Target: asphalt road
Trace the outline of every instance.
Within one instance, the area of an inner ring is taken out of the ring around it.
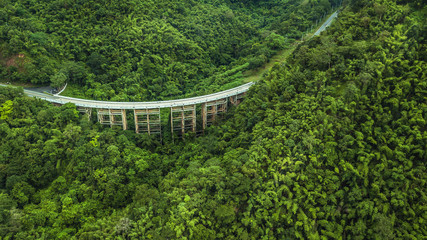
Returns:
[[[51,95],[29,90],[24,90],[24,93],[31,97],[35,97],[54,103],[63,104],[68,103],[72,103],[80,107],[84,107],[101,109],[143,109],[166,108],[178,106],[183,106],[204,103],[226,98],[240,94],[248,91],[248,90],[255,82],[251,82],[235,88],[211,94],[197,97],[164,101],[142,102],[123,102],[101,101],[81,99],[55,95]],[[313,36],[318,35],[327,28],[338,15],[338,10],[331,15],[319,29],[315,32]],[[11,86],[9,85],[0,84],[2,86]]]
[[[317,36],[318,35],[327,28],[338,15],[338,11],[337,11],[333,13],[322,25],[313,35],[313,36]]]
[[[54,103],[63,104],[68,103],[72,103],[80,107],[84,107],[101,109],[143,109],[166,108],[178,106],[183,106],[204,103],[226,98],[240,94],[248,91],[249,87],[256,83],[252,82],[238,87],[223,91],[207,95],[196,97],[181,99],[163,101],[143,102],[123,102],[101,101],[81,99],[62,96],[46,94],[29,90],[24,90],[25,94],[31,97],[35,97]]]

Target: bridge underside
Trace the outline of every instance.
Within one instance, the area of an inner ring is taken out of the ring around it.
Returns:
[[[186,106],[173,107],[172,106],[170,115],[171,117],[171,128],[172,134],[174,131],[178,131],[182,134],[183,134],[187,131],[191,131],[195,132],[196,130],[196,105],[190,105]]]
[[[147,132],[149,135],[154,134],[161,134],[161,122],[160,107],[155,109],[134,110],[135,128],[136,133],[145,132]]]
[[[228,97],[224,99],[220,99],[218,100],[205,103],[202,104],[202,111],[201,109],[202,117],[202,124],[203,130],[210,124],[211,124],[215,121],[218,116],[222,116],[227,110],[228,101]]]
[[[98,109],[98,122],[99,120],[100,124],[114,126],[114,125],[123,126],[123,130],[127,130],[127,126],[126,111],[125,109]]]
[[[82,107],[78,107],[78,111],[86,116],[88,119],[89,120],[91,119],[92,111],[92,109],[90,108]]]
[[[202,126],[197,130],[197,104],[170,107],[170,121],[172,134],[176,131],[179,135],[183,135],[188,132],[194,132],[204,130],[227,112],[228,106],[229,104],[235,106],[240,104],[246,93],[242,93],[233,96],[207,102],[201,104],[200,119],[201,117]],[[161,118],[161,108],[154,108],[150,109],[133,109],[135,128],[135,133],[161,134],[162,129]],[[122,126],[123,130],[128,130],[126,110],[124,109],[98,109],[97,111],[98,121],[100,124],[114,126]],[[85,114],[90,120],[92,113],[92,108],[80,107],[78,109],[80,113]]]
[[[238,94],[234,96],[229,97],[229,99],[232,105],[236,106],[240,104],[246,94],[247,93],[240,93],[242,94]]]

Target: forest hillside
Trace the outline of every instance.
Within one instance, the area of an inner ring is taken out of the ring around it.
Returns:
[[[262,66],[278,51],[287,48],[307,30],[325,17],[327,13],[338,6],[339,0],[304,1],[296,0],[251,1],[211,0],[198,1],[190,0],[119,0],[106,2],[102,0],[76,1],[62,0],[51,1],[6,0],[0,2],[0,77],[3,81],[39,84],[50,84],[55,87],[61,87],[66,81],[74,89],[68,93],[75,96],[100,100],[131,101],[159,100],[169,98],[215,92],[222,88],[229,88],[241,84],[244,71]]]
[[[425,239],[427,235],[426,154],[427,138],[426,126],[427,112],[427,8],[424,1],[384,0],[359,0],[348,2],[337,20],[319,36],[300,44],[285,62],[276,64],[249,92],[243,103],[230,111],[226,118],[197,138],[190,135],[181,140],[160,142],[158,137],[102,126],[80,115],[72,104],[55,107],[45,101],[24,97],[22,89],[0,87],[0,239],[292,239]]]

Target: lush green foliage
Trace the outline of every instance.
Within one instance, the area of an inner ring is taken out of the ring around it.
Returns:
[[[22,90],[0,88],[0,104],[2,116],[0,126],[0,237],[19,239],[309,239],[424,239],[427,235],[426,154],[427,138],[426,124],[427,116],[427,7],[420,1],[410,1],[375,0],[371,1],[357,1],[343,12],[327,32],[299,46],[286,63],[276,65],[261,82],[255,85],[243,103],[231,111],[228,120],[209,129],[205,136],[173,143],[166,141],[160,144],[156,138],[103,127],[81,118],[73,105],[54,107],[42,101],[23,97]]]
[[[240,83],[241,72],[247,69],[261,66],[276,52],[287,47],[309,27],[331,9],[332,5],[337,5],[338,0],[323,0],[319,3],[304,3],[296,0],[282,1],[221,1],[207,0],[203,1],[185,0],[125,0],[105,2],[100,0],[80,1],[49,1],[8,0],[0,2],[0,47],[1,77],[13,81],[20,81],[45,84],[50,82],[55,88],[65,82],[80,85],[82,89],[76,94],[98,100],[137,101],[158,99],[216,91],[225,84],[232,82]],[[236,66],[238,75],[226,78],[217,75]]]

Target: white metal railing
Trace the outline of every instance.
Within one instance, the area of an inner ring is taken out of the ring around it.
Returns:
[[[102,101],[82,99],[62,96],[56,95],[51,96],[51,95],[36,92],[28,90],[24,90],[25,93],[30,96],[35,97],[54,103],[63,104],[68,103],[72,103],[76,105],[76,106],[92,108],[119,109],[142,109],[163,108],[179,106],[191,105],[203,103],[225,98],[233,96],[247,92],[250,87],[255,83],[251,82],[228,90],[202,96],[181,99],[161,101],[145,102],[124,102]]]

